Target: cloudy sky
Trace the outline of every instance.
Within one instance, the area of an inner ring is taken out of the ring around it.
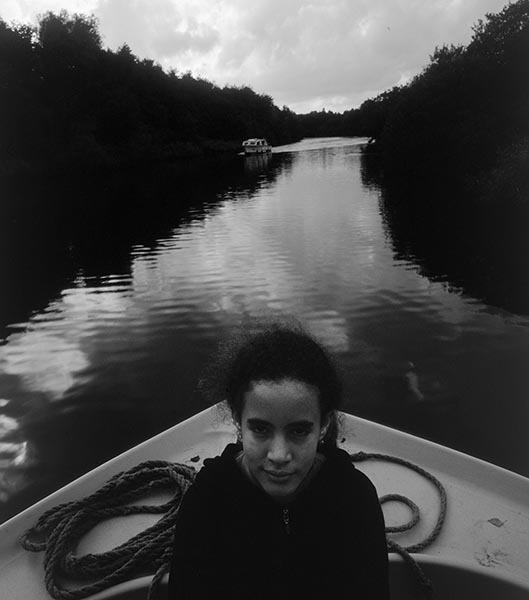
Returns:
[[[286,105],[297,112],[325,109],[340,112],[359,105],[362,101],[409,79],[426,65],[435,47],[446,43],[467,44],[471,37],[471,26],[488,12],[498,12],[507,4],[506,0],[12,0],[1,0],[0,17],[8,22],[36,23],[38,15],[50,10],[56,12],[63,8],[71,13],[94,14],[98,19],[104,45],[114,50],[126,42],[139,58],[152,58],[164,67],[206,78],[220,85],[250,85],[256,92],[270,94],[278,106]]]

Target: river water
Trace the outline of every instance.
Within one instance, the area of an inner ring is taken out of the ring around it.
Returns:
[[[195,391],[196,381],[213,350],[242,322],[262,317],[295,316],[335,353],[345,381],[345,410],[444,444],[529,476],[529,318],[473,297],[441,273],[425,275],[424,257],[397,252],[399,231],[393,229],[378,185],[367,176],[359,138],[314,139],[275,149],[271,156],[194,161],[172,170],[124,176],[85,186],[28,190],[3,225],[10,263],[2,271],[4,295],[0,352],[0,521],[5,519],[105,460],[206,407]]]

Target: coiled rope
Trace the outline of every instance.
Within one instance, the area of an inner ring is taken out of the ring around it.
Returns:
[[[352,462],[360,462],[368,460],[380,460],[402,465],[420,474],[434,485],[439,495],[440,505],[439,513],[433,529],[425,539],[412,545],[403,546],[391,539],[387,538],[388,552],[399,553],[414,573],[426,596],[431,596],[433,590],[431,581],[426,576],[421,568],[410,553],[417,553],[429,546],[438,536],[441,530],[446,516],[447,506],[447,494],[441,482],[430,473],[418,466],[404,459],[390,455],[374,453],[366,453],[361,451],[350,455]],[[386,533],[397,533],[409,530],[415,526],[420,520],[420,511],[417,505],[408,498],[398,494],[387,494],[378,499],[381,505],[387,502],[394,501],[401,502],[410,508],[413,516],[409,522],[398,526],[389,526],[385,528]]]
[[[79,600],[144,574],[154,574],[147,596],[148,600],[157,598],[161,579],[170,567],[174,526],[182,498],[197,474],[193,467],[164,461],[146,461],[128,470],[116,474],[100,489],[88,497],[56,506],[42,515],[34,526],[21,537],[21,544],[26,550],[35,552],[44,551],[45,586],[51,597],[57,600]],[[75,556],[74,551],[79,539],[104,519],[140,513],[165,514],[156,523],[108,552]],[[383,460],[403,465],[419,473],[434,484],[440,495],[441,507],[435,527],[429,536],[421,542],[405,547],[387,538],[388,552],[398,552],[410,566],[427,593],[431,592],[431,584],[410,553],[420,551],[432,543],[438,535],[445,519],[447,499],[443,486],[435,477],[420,467],[400,458],[382,454],[358,452],[350,455],[353,462],[369,460]],[[406,524],[386,528],[386,534],[406,531],[418,523],[420,516],[419,508],[409,499],[396,493],[380,497],[379,502],[400,501],[412,510],[412,519]],[[154,492],[169,489],[175,493],[166,504],[147,505],[129,504]],[[67,589],[60,583],[62,579],[93,580],[89,583],[76,589]]]
[[[44,565],[46,590],[54,599],[75,600],[82,599],[122,582],[130,580],[143,574],[154,574],[148,593],[148,600],[155,598],[162,577],[169,570],[172,548],[173,529],[181,500],[196,475],[194,468],[180,464],[163,461],[146,461],[129,470],[117,474],[95,493],[83,499],[62,504],[49,510],[40,517],[34,527],[27,531],[21,539],[22,546],[29,551],[45,551]],[[130,515],[139,513],[164,514],[155,524],[136,535],[123,544],[107,552],[76,557],[73,551],[79,539],[97,524],[107,518]],[[130,503],[147,496],[153,492],[167,489],[175,491],[173,496],[166,504],[150,505],[131,505]],[[59,583],[62,578],[81,580],[93,579],[97,580],[76,589],[66,589]]]

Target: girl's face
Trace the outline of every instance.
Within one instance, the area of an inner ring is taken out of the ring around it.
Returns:
[[[328,418],[324,424],[321,421],[318,391],[315,387],[298,380],[285,379],[280,381],[260,381],[254,383],[244,397],[240,426],[244,455],[244,464],[254,478],[269,495],[279,500],[284,500],[294,493],[313,465],[319,439],[323,436],[328,425]]]

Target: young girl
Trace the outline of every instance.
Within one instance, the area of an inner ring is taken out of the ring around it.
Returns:
[[[378,600],[389,598],[387,552],[383,517],[375,489],[370,480],[353,466],[347,453],[337,447],[336,410],[340,404],[341,387],[335,368],[323,348],[298,327],[278,325],[252,336],[232,355],[216,379],[229,405],[238,433],[237,443],[229,444],[219,457],[207,460],[182,502],[175,530],[174,550],[169,581],[169,600],[183,600],[209,598],[229,599],[366,598]]]

